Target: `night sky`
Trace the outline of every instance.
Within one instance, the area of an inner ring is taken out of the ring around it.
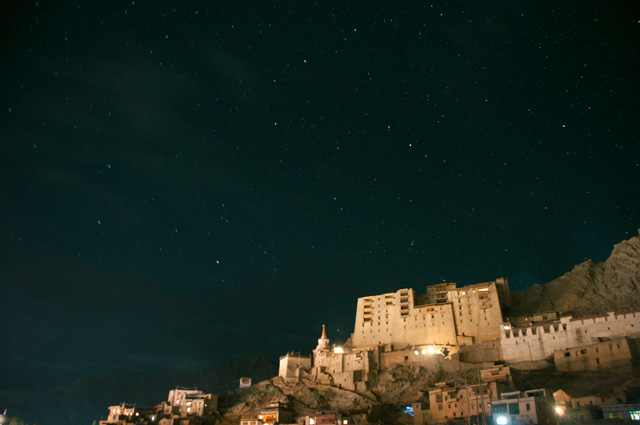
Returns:
[[[4,389],[54,386],[87,375],[95,376],[121,368],[193,370],[262,351],[274,359],[291,350],[309,353],[325,322],[332,342],[343,342],[352,331],[357,297],[451,281],[464,285],[507,277],[513,290],[554,279],[586,259],[605,260],[614,244],[635,235],[640,224],[640,51],[640,8],[636,1],[594,2],[473,1],[444,3],[416,2],[273,2],[51,1],[3,2],[0,8],[1,71],[0,148],[0,386]]]

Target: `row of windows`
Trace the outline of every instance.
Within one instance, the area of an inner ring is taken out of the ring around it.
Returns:
[[[372,316],[364,316],[362,326],[364,326],[364,323],[375,323]],[[429,319],[435,319],[435,314],[431,314]],[[427,315],[423,315],[422,318],[424,320],[428,319]],[[443,318],[445,317],[445,313],[441,313],[440,317]],[[414,316],[414,321],[418,321],[418,316]],[[406,323],[407,319],[405,316],[402,320]],[[385,315],[385,319],[388,319],[388,315]],[[388,320],[386,320],[386,324],[389,324]],[[377,321],[379,326],[381,322]],[[377,319],[380,320],[380,318]]]
[[[587,349],[580,349],[579,352],[575,350],[575,355],[577,356],[582,355],[586,355],[587,353]],[[571,355],[572,355],[570,351],[568,351],[564,353],[564,357],[571,357]],[[611,343],[609,346],[609,351],[613,351],[613,346]],[[621,347],[619,343],[616,344],[617,349],[620,349]],[[599,353],[599,348],[596,348],[594,352]]]

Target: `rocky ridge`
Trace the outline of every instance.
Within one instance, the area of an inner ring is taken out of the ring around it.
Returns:
[[[511,313],[519,315],[529,315],[537,312],[548,311],[554,311],[581,316],[601,313],[608,310],[626,310],[640,307],[640,238],[636,236],[615,245],[609,258],[603,262],[594,262],[589,260],[577,265],[569,272],[545,284],[536,284],[524,290],[512,293]]]

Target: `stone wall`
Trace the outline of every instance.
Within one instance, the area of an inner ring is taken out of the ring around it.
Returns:
[[[597,370],[617,366],[626,366],[631,369],[632,361],[636,361],[635,351],[631,348],[628,338],[620,338],[618,339],[600,342],[586,346],[562,350],[558,350],[554,351],[554,361],[556,370],[563,372],[569,372],[591,370]]]
[[[502,360],[502,347],[499,340],[497,341],[493,341],[476,344],[469,346],[460,347],[460,361],[465,362],[472,363],[495,362]]]
[[[279,367],[279,376],[288,381],[298,381],[300,378],[300,369],[309,371],[311,369],[312,361],[310,356],[303,356],[299,354],[290,353],[280,358]]]
[[[503,328],[501,334],[501,341],[503,360],[509,362],[536,361],[551,358],[555,350],[578,347],[592,344],[593,339],[628,336],[640,333],[640,310],[625,312],[611,312],[601,315],[578,318],[562,317],[558,320],[518,327],[513,327],[507,322]]]
[[[381,370],[389,369],[398,364],[414,366],[422,366],[426,368],[439,367],[442,363],[444,357],[443,350],[449,355],[455,354],[458,347],[440,346],[431,345],[429,346],[417,346],[410,349],[406,349],[389,352],[383,352],[380,356],[380,366]],[[454,360],[449,360],[450,363],[459,363]]]

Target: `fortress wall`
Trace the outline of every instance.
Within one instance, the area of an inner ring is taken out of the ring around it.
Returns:
[[[640,310],[622,313],[610,312],[602,315],[577,318],[563,317],[558,321],[510,329],[503,329],[501,333],[501,342],[504,360],[512,362],[523,361],[533,361],[545,359],[553,356],[554,351],[563,349],[590,345],[595,338],[608,338],[612,336],[627,336],[636,334],[640,332]]]
[[[303,356],[295,354],[288,354],[281,357],[279,364],[279,376],[285,379],[293,379],[297,377],[296,372],[298,368],[309,370],[311,369],[311,357],[307,356]]]
[[[631,361],[635,359],[627,338],[620,338],[615,340],[605,341],[586,346],[554,351],[554,362],[557,370],[565,372],[592,370],[597,370],[619,365],[625,365],[631,368]]]
[[[347,389],[353,391],[356,389],[356,383],[362,380],[362,374],[359,372],[352,371],[350,372],[345,372],[337,373],[332,376],[332,385],[338,386],[340,388]]]
[[[333,374],[339,373],[344,371],[344,354],[337,354],[329,353],[325,359],[325,364],[327,368],[327,372]]]
[[[360,352],[344,353],[343,368],[345,372],[362,371],[369,370],[369,357],[367,351],[362,351]]]
[[[339,375],[341,380],[348,379],[352,381],[362,379],[371,371],[377,371],[379,366],[378,363],[378,357],[379,347],[372,347],[371,349],[342,352],[325,351],[317,352],[314,358],[314,370],[316,370],[316,374],[331,374],[336,380]],[[347,385],[347,381],[340,381]]]
[[[460,351],[460,361],[464,362],[473,363],[494,362],[503,360],[502,357],[502,348],[499,341],[489,341],[483,343],[462,347]]]
[[[433,367],[442,363],[444,357],[439,351],[444,347],[433,346],[438,352],[430,354],[426,352],[427,346],[419,346],[414,348],[381,353],[381,369],[387,369],[399,364],[421,366],[428,368]],[[456,351],[456,347],[445,347],[451,353]],[[449,362],[458,362],[454,360],[446,360]]]

